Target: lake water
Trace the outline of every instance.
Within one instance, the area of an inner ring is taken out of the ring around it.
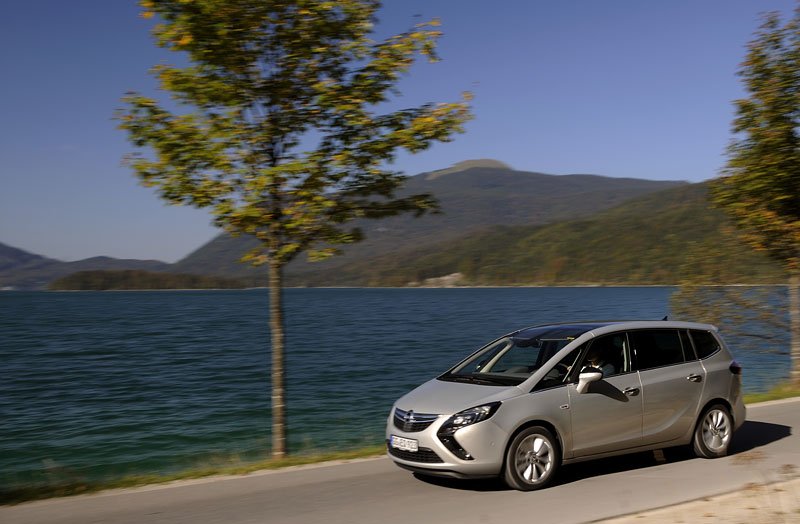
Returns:
[[[29,293],[0,292],[0,486],[39,482],[56,475],[92,480],[131,474],[166,472],[239,459],[244,461],[267,456],[270,443],[268,294],[265,290],[215,291]],[[286,294],[289,445],[291,450],[349,448],[382,442],[385,421],[393,401],[404,393],[441,372],[490,339],[517,328],[552,321],[602,319],[660,319],[667,313],[671,288],[659,287],[623,288],[342,289],[287,289]],[[751,391],[763,390],[788,376],[790,361],[786,352],[765,352],[729,337],[728,341],[745,370],[745,389]]]

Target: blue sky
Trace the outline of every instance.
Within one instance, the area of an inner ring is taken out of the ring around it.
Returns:
[[[418,155],[400,155],[395,167],[410,175],[443,168],[469,158],[495,158],[517,169],[555,174],[590,173],[616,177],[702,181],[716,176],[723,163],[733,113],[731,101],[743,95],[736,72],[762,12],[776,10],[788,15],[796,4],[787,0],[388,0],[380,13],[379,34],[400,32],[419,19],[440,17],[444,34],[438,47],[442,62],[418,65],[402,82],[399,106],[456,100],[462,91],[473,91],[475,119],[467,125],[467,133]],[[119,0],[32,0],[9,3],[0,22],[0,119],[0,242],[64,261],[99,255],[176,261],[215,236],[207,211],[166,205],[121,165],[121,158],[133,149],[111,119],[125,91],[136,90],[152,94],[155,86],[146,70],[160,61],[177,59],[154,45],[149,34],[150,22],[139,17],[136,2]]]

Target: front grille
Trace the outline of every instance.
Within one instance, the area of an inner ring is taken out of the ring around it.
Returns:
[[[406,411],[396,408],[393,417],[395,427],[405,432],[418,432],[423,430],[430,426],[439,416],[435,414],[426,414],[416,413],[412,410]]]
[[[418,451],[416,452],[401,450],[393,448],[387,443],[388,452],[393,456],[404,460],[422,463],[443,463],[443,460],[432,450],[428,448],[420,447]]]

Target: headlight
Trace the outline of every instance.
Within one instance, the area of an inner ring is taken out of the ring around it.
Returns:
[[[489,418],[495,413],[500,406],[502,402],[495,402],[475,407],[457,413],[449,418],[441,427],[438,433],[441,436],[453,435],[459,429],[480,422]]]

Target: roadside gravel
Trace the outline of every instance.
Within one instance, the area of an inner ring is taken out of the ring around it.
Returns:
[[[604,524],[629,524],[633,523],[662,524],[687,524],[724,522],[730,524],[755,524],[760,523],[777,524],[800,523],[800,477],[795,479],[767,485],[751,484],[739,491],[680,504],[600,521]]]

